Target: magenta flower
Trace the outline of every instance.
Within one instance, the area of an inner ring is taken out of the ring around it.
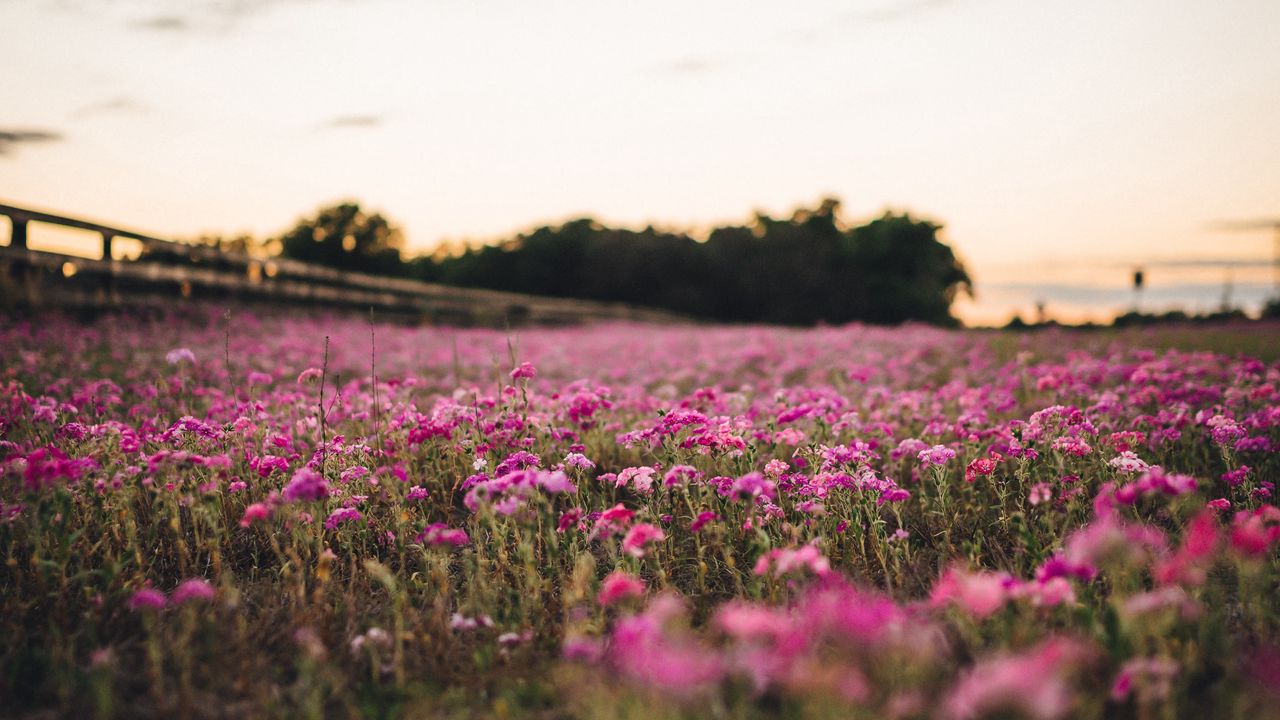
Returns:
[[[684,486],[702,477],[702,473],[697,470],[693,467],[688,465],[674,465],[663,475],[663,485],[666,487]]]
[[[240,522],[240,526],[246,528],[256,522],[268,520],[271,515],[271,507],[265,503],[254,503],[246,507]]]
[[[313,502],[328,497],[329,493],[327,482],[319,473],[305,467],[298,470],[293,476],[282,492],[283,498],[289,502]]]
[[[736,499],[743,500],[751,500],[759,496],[771,501],[777,499],[777,485],[774,481],[766,479],[761,473],[753,472],[742,476],[733,481],[729,488],[729,495]]]
[[[562,655],[565,660],[585,663],[593,665],[600,662],[604,655],[604,644],[599,639],[577,635],[579,636],[566,636],[562,646]]]
[[[190,578],[179,584],[172,594],[171,599],[173,603],[179,605],[194,601],[210,601],[214,599],[215,593],[214,587],[206,580],[198,578]]]
[[[312,367],[306,369],[299,374],[296,381],[298,385],[305,385],[320,381],[323,376],[323,369]]]
[[[633,490],[642,495],[652,494],[652,487],[654,483],[656,471],[654,467],[643,466],[639,467],[628,467],[616,474],[615,487],[624,487],[630,484]]]
[[[1062,639],[1049,639],[1027,653],[1016,655],[1001,654],[981,660],[971,669],[962,675],[944,701],[942,717],[958,720],[991,716],[1004,711],[1035,720],[1055,720],[1066,717],[1075,706],[1075,697],[1068,682],[1069,673],[1089,654],[1085,647],[1074,641]]]
[[[557,527],[557,533],[563,533],[576,526],[582,517],[583,513],[582,508],[572,508],[562,513],[558,520]]]
[[[625,678],[679,697],[691,697],[715,687],[725,675],[726,668],[716,653],[690,640],[667,631],[669,622],[683,613],[680,601],[670,596],[661,596],[651,603],[643,614],[622,619],[615,628],[609,654],[610,662]]]
[[[594,469],[596,467],[595,463],[579,452],[569,452],[564,459],[564,464],[566,468],[574,468],[586,470]]]
[[[131,597],[129,601],[130,609],[135,611],[150,610],[156,610],[164,608],[168,603],[168,599],[164,593],[158,590],[151,588],[143,588],[136,591]]]
[[[944,573],[934,587],[930,599],[930,604],[936,608],[955,603],[972,616],[979,619],[986,618],[1001,609],[1019,590],[1019,583],[1006,573],[967,572],[958,568],[951,568]]]
[[[1240,555],[1246,558],[1258,558],[1266,554],[1273,543],[1280,539],[1280,510],[1273,506],[1267,505],[1252,511],[1241,511],[1236,513],[1233,519],[1230,540],[1231,547]]]
[[[956,451],[944,445],[935,445],[930,448],[919,451],[917,455],[918,459],[923,466],[943,466],[956,457]]]
[[[415,538],[416,542],[432,547],[446,545],[454,547],[462,547],[469,544],[469,539],[465,531],[461,529],[451,529],[444,523],[433,523],[424,528]]]
[[[593,538],[608,537],[625,529],[630,523],[636,513],[619,503],[613,507],[602,512],[597,519],[592,531]]]
[[[603,606],[609,606],[628,598],[643,597],[647,586],[641,579],[622,571],[614,571],[607,576],[603,582],[596,601]]]
[[[1003,461],[1004,457],[1000,453],[992,452],[988,457],[978,458],[972,461],[966,466],[965,477],[966,482],[973,483],[979,477],[990,476],[995,470],[999,462]]]
[[[752,570],[757,575],[771,574],[777,577],[805,571],[820,577],[830,573],[830,562],[815,546],[810,544],[794,548],[774,548],[760,557]]]
[[[689,528],[691,532],[697,533],[709,523],[718,519],[719,517],[717,513],[710,511],[703,511],[691,522]]]
[[[519,366],[515,368],[510,372],[510,376],[513,380],[520,379],[531,379],[535,377],[536,373],[534,365],[529,362],[522,362]]]
[[[339,525],[351,522],[357,522],[363,520],[363,515],[356,509],[352,507],[343,507],[334,510],[323,523],[326,530],[335,530]]]
[[[1113,700],[1122,701],[1135,693],[1140,704],[1147,704],[1164,700],[1171,692],[1173,679],[1179,674],[1180,665],[1172,659],[1159,657],[1139,657],[1127,660],[1114,682],[1110,693]]]
[[[648,523],[639,523],[630,528],[623,540],[622,547],[625,552],[637,558],[643,557],[646,553],[646,546],[654,542],[665,540],[665,533],[658,527]]]

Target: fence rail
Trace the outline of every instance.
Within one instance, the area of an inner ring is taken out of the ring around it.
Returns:
[[[7,307],[117,307],[133,304],[198,299],[215,299],[376,310],[423,321],[462,324],[557,324],[605,320],[624,320],[663,323],[683,320],[669,313],[618,304],[459,287],[338,270],[283,258],[259,258],[201,245],[178,242],[84,220],[0,203],[0,214],[8,217],[12,228],[9,246],[0,246],[0,299]],[[29,248],[31,222],[85,230],[101,235],[101,260]],[[127,238],[142,244],[142,255],[136,260],[113,259],[114,239]]]

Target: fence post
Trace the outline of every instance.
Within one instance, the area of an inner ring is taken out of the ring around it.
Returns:
[[[27,219],[20,217],[11,214],[10,218],[11,228],[11,238],[10,243],[11,247],[25,249],[27,248]]]
[[[114,233],[104,231],[101,233],[102,237],[102,259],[108,262],[112,260],[112,248]]]

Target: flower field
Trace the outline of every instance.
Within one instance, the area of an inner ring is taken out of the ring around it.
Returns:
[[[224,314],[220,310],[181,317],[0,322],[0,716],[41,717],[1040,718],[1280,717],[1280,512],[1272,492],[1280,465],[1280,360],[1237,353],[1217,335],[1212,353],[1159,335],[1009,334],[929,329],[593,326],[510,331],[403,327],[347,317]],[[1267,348],[1275,334],[1242,339],[1242,348]]]

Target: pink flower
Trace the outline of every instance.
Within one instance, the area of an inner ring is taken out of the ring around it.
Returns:
[[[531,379],[535,377],[536,373],[535,367],[529,362],[524,362],[510,372],[510,376],[513,380],[518,379]]]
[[[1061,605],[1075,605],[1076,599],[1073,586],[1067,578],[1058,575],[1043,582],[1029,582],[1022,587],[1022,593],[1030,599],[1032,604],[1038,607],[1055,607]]]
[[[246,507],[240,522],[240,526],[246,528],[255,522],[267,520],[271,515],[271,510],[270,506],[264,503],[254,503]]]
[[[1113,684],[1111,692],[1111,699],[1118,701],[1126,700],[1136,689],[1139,703],[1144,704],[1161,701],[1168,697],[1172,689],[1172,682],[1179,672],[1179,663],[1169,658],[1150,657],[1146,658],[1140,657],[1131,659],[1125,663]]]
[[[168,600],[164,593],[151,588],[142,588],[135,592],[131,597],[129,601],[130,609],[137,611],[162,609],[167,605]]]
[[[327,482],[320,474],[309,468],[304,467],[297,471],[283,490],[282,495],[285,500],[291,502],[313,502],[328,497],[329,493]]]
[[[429,546],[449,545],[455,547],[462,547],[469,544],[469,539],[465,531],[461,529],[451,529],[444,523],[433,523],[424,528],[415,538],[416,542]]]
[[[564,461],[565,468],[576,468],[586,470],[594,469],[597,465],[581,453],[575,452],[571,452],[566,455]]]
[[[635,514],[632,510],[626,508],[619,502],[614,507],[602,512],[598,518],[592,531],[592,538],[607,537],[620,532],[628,526]]]
[[[665,539],[665,533],[658,527],[648,523],[639,523],[629,529],[623,540],[622,547],[625,552],[637,558],[643,557],[646,553],[646,546],[653,542],[658,542]]]
[[[790,614],[785,611],[748,603],[744,601],[733,601],[720,607],[715,616],[714,624],[727,635],[737,639],[752,639],[756,638],[771,639],[782,638],[792,631],[795,625]]]
[[[557,524],[557,533],[563,533],[576,526],[580,519],[582,518],[583,512],[581,508],[572,508],[561,514]]]
[[[766,479],[761,473],[753,472],[742,476],[733,481],[729,489],[729,495],[738,500],[750,500],[761,497],[771,501],[777,498],[777,485],[774,481]]]
[[[996,468],[998,463],[1004,459],[999,453],[992,452],[989,457],[975,459],[966,466],[965,477],[966,482],[972,483],[979,477],[983,477],[991,475]]]
[[[1054,720],[1067,716],[1074,706],[1074,698],[1066,678],[1071,669],[1082,661],[1087,653],[1085,647],[1071,640],[1049,639],[1027,653],[1016,655],[1001,654],[980,661],[960,677],[944,701],[942,717],[960,720],[992,716],[1004,711],[1035,720]]]
[[[956,452],[952,449],[943,445],[935,445],[930,448],[919,451],[917,455],[919,462],[925,466],[935,466],[939,467],[943,466],[956,457]]]
[[[784,460],[774,459],[768,462],[764,469],[764,473],[767,477],[778,478],[789,470],[790,466]]]
[[[1115,514],[1108,514],[1076,531],[1066,539],[1062,560],[1070,566],[1096,569],[1101,565],[1110,563],[1131,564],[1141,563],[1155,557],[1162,557],[1167,551],[1167,541],[1163,532],[1155,527],[1138,524],[1125,524]]]
[[[1048,502],[1052,496],[1052,492],[1048,483],[1036,483],[1030,490],[1028,498],[1028,502],[1033,506]]]
[[[673,487],[686,485],[690,482],[702,477],[702,473],[691,466],[687,465],[674,465],[664,475],[662,484],[666,487]]]
[[[642,597],[646,589],[645,583],[640,579],[623,571],[614,571],[607,576],[603,582],[596,601],[603,606],[610,606],[626,598]]]
[[[297,385],[306,385],[322,379],[323,375],[323,369],[312,367],[303,371],[297,376]]]
[[[569,661],[581,662],[593,665],[600,662],[604,654],[604,643],[598,639],[579,635],[566,637],[562,646],[562,657]]]
[[[696,533],[698,532],[709,523],[718,519],[719,517],[717,513],[710,511],[703,511],[692,521],[689,527],[690,531]]]
[[[1250,472],[1250,466],[1243,465],[1238,468],[1223,474],[1220,476],[1223,481],[1227,482],[1229,486],[1236,487],[1242,483],[1248,476]]]
[[[615,487],[624,487],[630,484],[634,491],[642,495],[651,495],[656,472],[655,468],[646,466],[640,467],[628,467],[616,474]]]
[[[1189,524],[1184,533],[1181,547],[1173,556],[1157,562],[1153,570],[1153,575],[1160,584],[1180,583],[1187,585],[1199,585],[1205,582],[1208,564],[1217,550],[1219,542],[1218,524],[1213,509],[1204,509]]]
[[[206,580],[198,578],[191,578],[183,581],[173,592],[171,599],[174,604],[184,604],[191,601],[212,601],[215,595],[215,588]]]
[[[809,544],[797,548],[773,549],[761,556],[752,570],[757,575],[772,574],[778,577],[802,571],[807,571],[820,577],[827,575],[830,571],[830,560],[823,556],[816,546]]]
[[[982,572],[972,573],[956,568],[951,568],[946,571],[935,585],[930,598],[930,604],[934,607],[941,607],[953,603],[958,605],[975,618],[981,619],[990,616],[1002,608],[1012,597],[1019,585],[1009,574]]]
[[[1280,538],[1280,510],[1273,506],[1264,506],[1252,511],[1238,511],[1233,519],[1230,540],[1232,548],[1239,554],[1247,558],[1256,558],[1266,554],[1271,544]]]
[[[339,525],[350,522],[357,522],[363,520],[363,515],[356,509],[352,507],[342,507],[334,510],[325,521],[324,526],[326,530],[335,530]]]
[[[725,668],[717,654],[705,647],[667,629],[672,620],[683,614],[679,599],[668,596],[662,596],[651,602],[645,613],[620,620],[613,633],[609,659],[622,676],[633,681],[679,697],[691,697],[714,688],[725,676]]]

